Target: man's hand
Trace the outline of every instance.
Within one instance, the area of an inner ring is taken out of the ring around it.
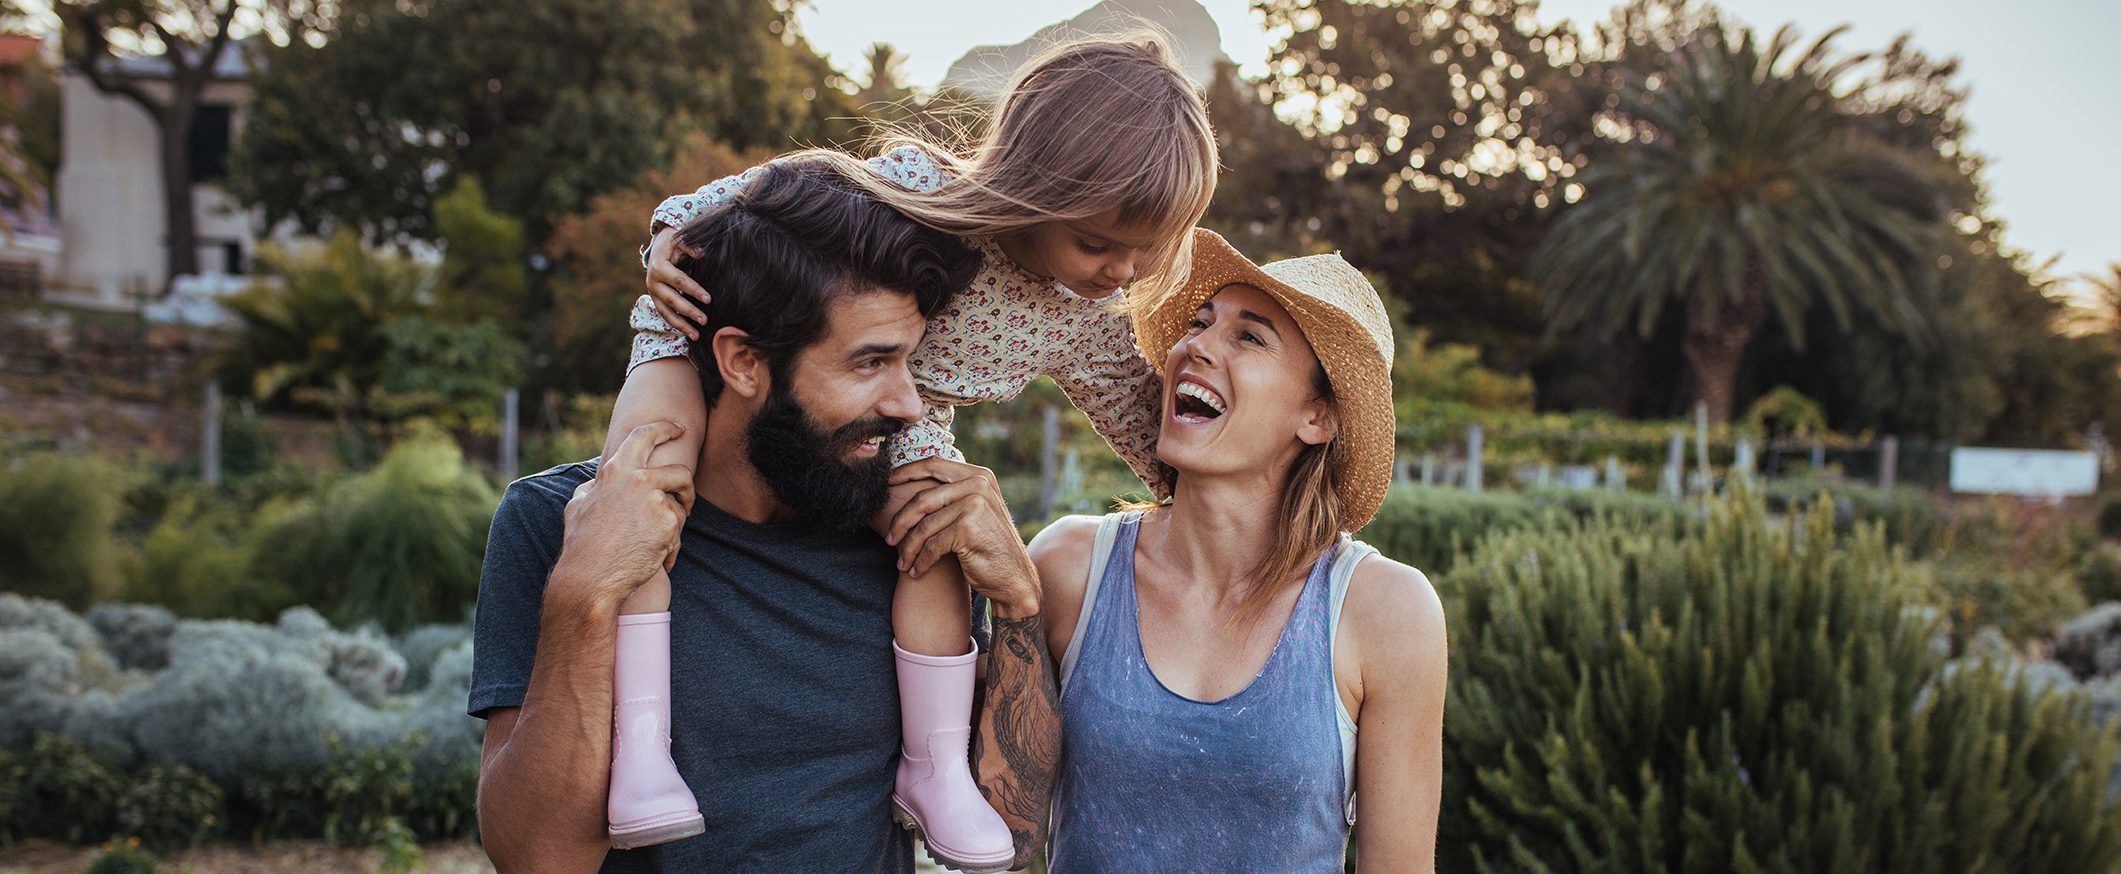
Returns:
[[[566,507],[563,547],[552,575],[585,587],[584,593],[616,605],[659,570],[667,570],[674,561],[693,490],[693,474],[685,465],[646,466],[651,449],[680,435],[684,429],[675,422],[657,422],[635,428],[597,472],[596,478],[578,486]]]
[[[649,293],[660,316],[675,329],[694,341],[699,340],[696,325],[706,323],[705,313],[687,297],[694,298],[703,306],[711,300],[711,295],[674,263],[673,252],[682,251],[689,257],[698,258],[700,253],[681,247],[676,229],[665,227],[653,234],[646,256],[647,268],[646,281]]]
[[[969,585],[994,603],[998,615],[1029,615],[1037,612],[1039,592],[1036,572],[998,489],[998,481],[989,469],[940,458],[928,458],[900,466],[891,475],[890,484],[930,483],[896,512],[885,532],[886,541],[900,551],[899,569],[918,577],[945,555],[957,555]]]

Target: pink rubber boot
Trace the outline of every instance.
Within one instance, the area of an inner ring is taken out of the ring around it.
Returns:
[[[695,798],[670,757],[670,612],[619,616],[615,648],[613,753],[608,800],[608,833],[614,848],[627,849],[665,843],[702,833],[705,825]]]
[[[894,644],[902,721],[902,749],[893,798],[901,822],[920,831],[932,857],[941,864],[974,873],[1004,871],[1014,854],[1013,839],[1006,824],[985,800],[971,772],[969,758],[971,704],[975,675],[976,651],[962,656],[936,657],[910,653]]]

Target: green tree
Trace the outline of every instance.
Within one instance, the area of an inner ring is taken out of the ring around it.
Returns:
[[[434,296],[435,315],[458,322],[497,320],[511,327],[511,334],[521,336],[531,320],[528,305],[527,253],[522,222],[488,209],[482,185],[476,177],[464,176],[434,206],[436,229],[446,245]]]
[[[464,427],[490,421],[502,391],[520,378],[524,346],[503,318],[488,315],[466,322],[436,302],[437,268],[399,253],[365,247],[351,231],[340,231],[319,251],[300,254],[272,247],[260,251],[258,281],[225,302],[237,325],[214,365],[224,384],[261,402],[303,407],[328,413],[338,420],[356,462],[367,462],[370,427],[421,417],[439,417],[445,426]]]
[[[1219,192],[1217,211],[1286,207],[1277,219],[1238,215],[1244,223],[1215,225],[1241,233],[1255,220],[1268,235],[1281,223],[1293,224],[1300,249],[1339,248],[1370,272],[1441,342],[1474,344],[1494,367],[1519,374],[1544,361],[1539,288],[1523,277],[1523,261],[1583,164],[1591,117],[1602,93],[1573,31],[1538,21],[1536,3],[1502,0],[1374,3],[1361,0],[1271,0],[1257,4],[1269,30],[1286,32],[1261,86],[1272,111],[1246,110],[1247,120],[1219,110],[1240,103],[1211,88],[1218,125],[1233,121],[1276,145],[1235,150],[1230,177],[1276,179],[1276,186],[1236,202]],[[1285,149],[1271,125],[1278,111],[1308,143]]]
[[[324,24],[333,4],[301,0],[54,0],[50,6],[62,25],[62,54],[97,90],[125,99],[143,110],[155,124],[168,257],[165,278],[197,272],[196,228],[189,167],[188,134],[201,97],[239,37],[255,34],[280,43],[301,43],[314,29]],[[162,87],[151,86],[119,70],[120,61],[133,57],[151,57],[167,68]]]
[[[633,184],[596,196],[583,212],[560,220],[545,249],[553,260],[551,333],[544,349],[557,388],[615,394],[623,380],[632,333],[627,316],[636,298],[645,293],[644,274],[636,248],[644,239],[650,212],[669,194],[693,189],[771,158],[763,149],[740,152],[695,136],[682,149],[669,170],[647,168]]]
[[[392,346],[385,327],[397,317],[417,311],[433,284],[432,269],[403,256],[369,251],[350,231],[341,231],[318,253],[300,254],[273,247],[260,249],[256,283],[224,301],[236,324],[235,334],[220,354],[216,367],[224,382],[261,402],[294,404],[330,412],[356,441],[362,440]]]
[[[34,53],[19,62],[0,66],[0,82],[8,86],[0,89],[0,127],[10,134],[0,138],[0,208],[23,213],[45,210],[60,158],[60,101],[56,71]],[[1,11],[0,22],[11,29],[19,24],[7,21]]]
[[[242,198],[265,209],[268,220],[293,219],[305,228],[353,227],[372,240],[436,237],[436,200],[462,177],[477,178],[494,210],[521,220],[528,240],[542,241],[560,217],[582,211],[594,196],[634,180],[644,167],[661,166],[688,131],[703,130],[724,143],[775,148],[844,136],[855,108],[840,79],[790,28],[790,10],[752,0],[550,0],[502,5],[436,0],[409,7],[396,0],[343,0],[334,27],[319,40],[274,49],[256,83],[258,99],[233,164]]]
[[[1706,403],[1712,422],[1729,421],[1735,385],[1746,350],[1771,317],[1801,347],[1809,309],[1823,305],[1844,328],[1857,312],[1913,335],[1927,328],[1921,309],[1934,293],[1947,201],[1934,164],[1865,133],[1861,109],[1842,94],[1847,78],[1868,56],[1838,56],[1833,49],[1834,30],[1800,51],[1789,27],[1763,42],[1750,29],[1707,26],[1678,48],[1670,74],[1627,75],[1608,118],[1623,147],[1584,173],[1585,199],[1556,220],[1533,265],[1550,290],[1549,311],[1561,326],[1585,325],[1603,335],[1631,326],[1642,336],[1654,332],[1669,305],[1683,318],[1682,346],[1695,398]]]

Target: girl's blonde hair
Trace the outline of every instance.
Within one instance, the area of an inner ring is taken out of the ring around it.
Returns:
[[[1126,298],[1130,307],[1143,307],[1182,285],[1191,261],[1191,229],[1207,211],[1218,177],[1217,147],[1201,95],[1174,62],[1166,40],[1151,31],[1115,37],[1081,39],[1053,46],[1019,70],[998,105],[992,127],[971,155],[959,153],[909,129],[893,130],[888,145],[911,145],[926,152],[954,175],[935,191],[911,192],[879,177],[851,156],[833,150],[809,150],[788,156],[831,163],[872,196],[924,225],[963,236],[999,236],[1055,221],[1081,221],[1116,209],[1120,225],[1149,230],[1156,245],[1156,267],[1133,283]]]

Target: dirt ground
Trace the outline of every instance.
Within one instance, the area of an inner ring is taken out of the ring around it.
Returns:
[[[275,842],[260,846],[214,845],[158,857],[159,870],[171,874],[356,874],[377,872],[382,858],[381,851],[334,847],[318,842]],[[79,847],[34,840],[0,851],[0,874],[74,874],[88,867],[101,851],[95,847]],[[437,874],[487,874],[494,871],[481,848],[472,842],[424,845],[421,871]]]

